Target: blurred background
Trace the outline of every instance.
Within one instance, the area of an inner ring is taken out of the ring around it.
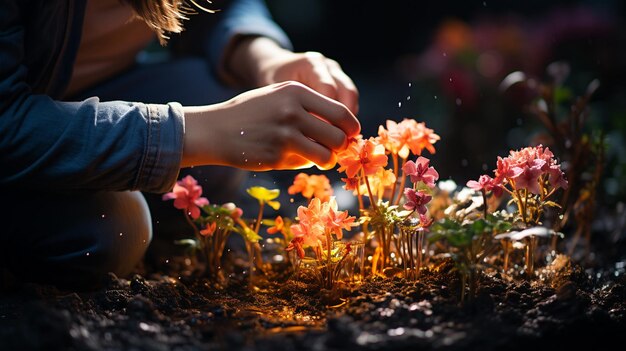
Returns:
[[[338,61],[360,89],[360,118],[364,137],[375,136],[379,125],[390,119],[414,118],[425,123],[441,136],[435,155],[429,156],[443,179],[450,178],[461,184],[495,168],[496,155],[507,155],[509,150],[536,143],[543,126],[527,112],[533,96],[498,89],[502,81],[511,72],[522,71],[538,82],[551,82],[555,78],[547,73],[547,67],[553,62],[566,63],[570,73],[562,78],[563,105],[560,112],[565,117],[571,104],[566,102],[583,94],[594,79],[600,80],[600,88],[594,93],[589,105],[589,116],[585,127],[588,131],[604,129],[609,147],[602,189],[606,192],[604,200],[614,203],[626,197],[626,157],[624,151],[624,137],[626,133],[626,39],[624,2],[611,0],[589,1],[572,1],[446,0],[430,2],[417,1],[327,0],[266,0],[274,18],[289,35],[297,51],[318,51]],[[278,177],[291,179],[288,173]]]

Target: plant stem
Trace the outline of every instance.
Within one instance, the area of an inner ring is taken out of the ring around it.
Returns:
[[[483,207],[484,207],[483,211],[484,219],[487,220],[488,208],[488,206],[486,192],[484,189],[481,189],[481,192],[483,200]]]
[[[398,191],[402,192],[403,191],[406,180],[406,176],[404,171],[403,169],[402,174],[400,186],[400,190]],[[396,198],[395,205],[398,205],[402,196],[400,195]],[[403,165],[406,161],[406,158],[402,158],[402,163]],[[391,204],[393,204],[392,202]]]
[[[259,211],[255,225],[254,230],[255,233],[258,234],[262,220],[264,207],[265,204],[262,200],[260,203]]]
[[[362,173],[368,192],[368,193],[370,200],[370,204],[375,210],[379,209],[377,207],[377,202],[373,195],[367,176],[365,174],[364,169],[361,169]]]
[[[326,229],[325,233],[327,244],[327,270],[328,274],[327,281],[327,287],[330,291],[331,290],[333,286],[332,278],[331,255],[332,248],[331,247],[332,241],[330,232]]]
[[[396,153],[392,153],[392,157],[394,170],[394,174],[396,178],[396,182],[395,180],[394,182],[391,194],[389,201],[390,204],[393,204],[396,193],[396,188],[398,181],[398,156]]]
[[[422,257],[424,233],[424,231],[419,231],[418,234],[418,240],[417,244],[418,254],[418,263],[416,273],[416,278],[420,276],[421,269],[422,265]]]

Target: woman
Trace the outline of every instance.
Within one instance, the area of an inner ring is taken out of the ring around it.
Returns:
[[[293,169],[314,164],[327,169],[335,164],[335,152],[346,147],[347,139],[359,133],[360,125],[354,116],[358,108],[358,95],[353,83],[337,63],[318,53],[292,53],[288,38],[271,19],[261,0],[216,1],[210,4],[172,0],[67,0],[45,1],[0,0],[0,188],[7,204],[1,215],[0,249],[5,268],[20,278],[69,286],[85,287],[96,283],[108,270],[123,275],[129,273],[144,253],[152,235],[149,209],[139,191],[161,193],[171,189],[181,168],[205,165],[227,166],[245,170]],[[137,64],[135,58],[156,36],[163,44],[170,35],[170,58],[158,64]],[[256,88],[226,100],[235,88]],[[196,5],[220,11],[207,13]],[[188,16],[190,9],[200,13]]]

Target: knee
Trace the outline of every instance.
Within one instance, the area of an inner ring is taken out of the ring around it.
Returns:
[[[119,276],[125,276],[133,270],[142,258],[152,238],[152,227],[150,213],[145,200],[140,192],[103,192],[103,193],[57,196],[47,205],[43,220],[50,224],[46,229],[36,233],[15,233],[22,237],[29,236],[27,253],[20,255],[9,255],[9,269],[22,279],[74,288],[89,288],[97,285],[108,272],[112,272]]]
[[[101,276],[111,271],[119,276],[126,276],[133,270],[143,257],[152,239],[152,224],[149,210],[146,201],[140,192],[122,192],[120,193],[108,193],[106,202],[111,204],[105,215],[104,225],[99,228],[91,246],[93,258],[91,268],[94,274]],[[105,220],[108,215],[109,221]]]

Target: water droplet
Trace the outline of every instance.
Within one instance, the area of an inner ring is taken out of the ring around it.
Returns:
[[[260,166],[263,164],[260,162],[257,164]]]
[[[290,198],[290,201],[289,199],[290,203],[294,203],[294,199],[292,198]]]
[[[242,152],[242,155],[245,155],[245,152]]]
[[[407,99],[407,101],[411,99],[411,96],[407,96],[406,101]]]
[[[143,243],[146,243],[146,240],[143,240]]]
[[[459,98],[457,98],[456,101],[457,106],[460,106],[462,104],[462,100]]]
[[[241,129],[240,135],[244,135],[244,131],[242,130]]]
[[[409,82],[408,85],[408,87],[411,87],[412,85],[413,84]]]
[[[106,217],[104,213],[103,215],[102,213],[101,218],[105,218]]]
[[[447,57],[447,53],[445,52],[442,53],[443,57]]]
[[[452,77],[451,78],[450,76],[449,81],[452,82]]]
[[[88,252],[87,251],[86,256],[90,256],[90,253]]]
[[[120,237],[123,236],[123,233],[120,232],[119,235]]]
[[[247,157],[246,159],[244,159],[245,162],[249,162],[248,161]]]
[[[400,108],[402,104],[401,102],[398,102],[398,108]]]
[[[435,100],[438,99],[437,95],[434,95],[434,98]]]
[[[165,263],[169,263],[169,259],[167,259],[166,258]]]

